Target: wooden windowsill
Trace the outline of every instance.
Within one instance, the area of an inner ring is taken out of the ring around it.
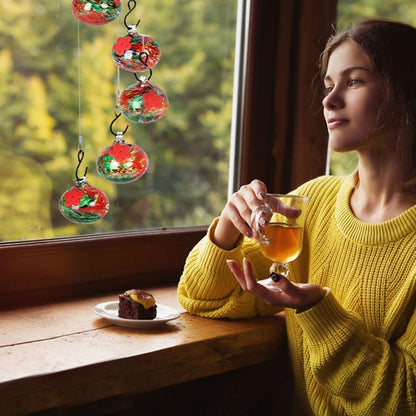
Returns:
[[[280,315],[264,318],[237,321],[204,319],[187,314],[176,300],[176,286],[151,289],[158,302],[175,308],[181,312],[180,317],[159,327],[144,329],[132,329],[115,326],[93,313],[93,307],[98,303],[117,299],[117,294],[63,302],[0,312],[0,407],[4,415],[21,415],[56,407],[75,406],[125,394],[140,394],[196,379],[226,372],[274,359],[279,353],[279,346],[283,341],[285,332],[284,317]],[[140,376],[132,378],[133,369],[140,372]]]

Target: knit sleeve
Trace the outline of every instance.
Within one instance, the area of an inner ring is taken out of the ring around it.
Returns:
[[[366,329],[359,315],[343,308],[338,302],[331,291],[327,288],[327,294],[319,304],[307,311],[296,315],[296,319],[303,329],[310,353],[311,368],[320,385],[331,394],[338,397],[343,403],[344,409],[349,416],[360,415],[380,415],[381,408],[384,415],[416,415],[416,312],[411,316],[406,329],[400,337],[390,342],[383,338],[371,335]]]
[[[254,240],[240,238],[236,248],[230,251],[221,249],[213,243],[211,236],[217,224],[217,218],[209,229],[207,234],[193,249],[188,256],[178,287],[178,298],[182,306],[189,312],[196,315],[213,318],[246,318],[272,314],[278,312],[281,308],[270,306],[243,291],[226,264],[226,259],[234,259],[241,267],[244,256],[252,262],[257,279],[267,278],[270,262],[262,256],[257,244]]]

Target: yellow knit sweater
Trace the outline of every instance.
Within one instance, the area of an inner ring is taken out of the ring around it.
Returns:
[[[366,224],[354,217],[348,205],[352,187],[352,178],[322,177],[309,182],[297,189],[296,193],[310,196],[303,252],[291,265],[291,279],[297,282],[313,282],[327,288],[327,295],[314,307],[300,314],[291,309],[286,310],[289,345],[296,385],[295,415],[342,416],[370,415],[387,416],[416,415],[416,263],[415,258],[416,236],[416,205],[395,219],[378,224]],[[257,278],[262,279],[268,276],[269,261],[263,258],[255,241],[242,237],[236,248],[230,251],[219,249],[210,238],[218,220],[211,225],[208,233],[189,254],[178,288],[178,296],[181,303],[190,313],[213,318],[246,318],[274,313],[278,309],[269,306],[242,291],[224,261],[229,258],[241,263],[244,255],[252,261]]]

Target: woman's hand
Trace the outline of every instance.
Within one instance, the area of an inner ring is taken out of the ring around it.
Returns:
[[[243,260],[243,269],[240,268],[236,262],[228,259],[227,263],[243,290],[262,300],[268,304],[297,309],[298,312],[303,312],[316,305],[324,296],[326,292],[323,288],[315,284],[310,283],[302,284],[295,284],[283,276],[279,275],[274,276],[276,280],[270,280],[276,289],[271,289],[256,281],[251,264],[245,257]]]
[[[254,180],[248,185],[244,185],[236,192],[231,197],[224,208],[220,216],[219,221],[213,235],[213,241],[220,247],[227,250],[233,249],[241,233],[248,237],[253,237],[253,232],[251,226],[251,217],[254,210],[261,205],[268,203],[274,212],[279,212],[290,217],[297,217],[301,211],[289,207],[279,200],[271,197],[267,194],[267,189],[264,183],[258,180]]]
[[[236,192],[231,196],[223,210],[213,236],[214,242],[220,247],[228,250],[234,248],[241,233],[248,237],[252,237],[252,231],[250,225],[252,211],[262,204],[267,191],[266,185],[258,180],[254,180],[248,185],[244,185]]]

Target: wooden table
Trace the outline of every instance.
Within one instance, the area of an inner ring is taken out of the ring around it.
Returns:
[[[182,313],[180,317],[159,327],[144,329],[130,329],[113,325],[93,312],[94,305],[106,301],[117,300],[117,294],[0,312],[0,415],[21,415],[50,408],[79,405],[118,395],[142,393],[207,376],[226,372],[270,360],[276,357],[285,332],[283,315],[277,315],[272,317],[237,321],[208,319],[192,316],[183,310],[176,299],[176,287],[150,289],[158,302],[175,308]],[[139,371],[141,375],[132,382],[132,371]]]

